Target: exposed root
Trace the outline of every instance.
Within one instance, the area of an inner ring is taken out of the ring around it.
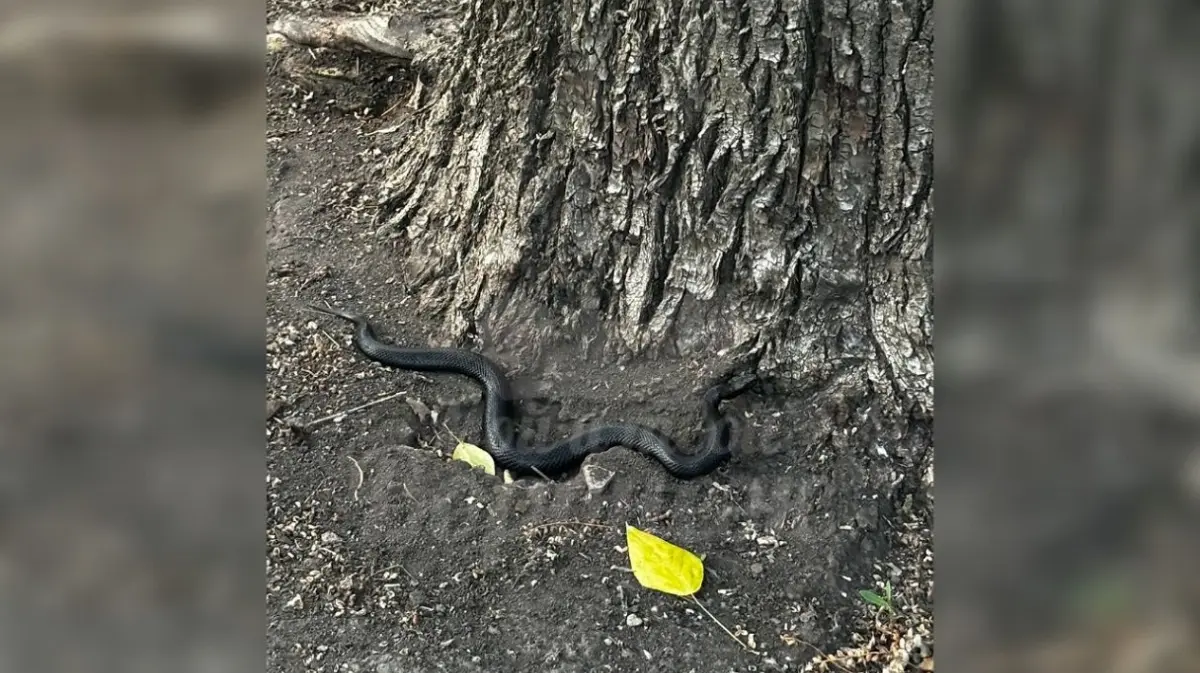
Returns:
[[[429,21],[416,16],[392,15],[370,15],[366,16],[320,17],[306,18],[290,16],[275,21],[269,29],[273,35],[268,36],[268,44],[277,35],[290,42],[304,46],[348,50],[358,50],[378,53],[409,61],[413,61],[433,51],[436,31]],[[437,27],[443,30],[450,24],[441,20]]]

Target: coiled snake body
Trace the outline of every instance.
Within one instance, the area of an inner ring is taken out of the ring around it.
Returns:
[[[484,356],[467,350],[440,348],[403,348],[383,343],[378,339],[372,326],[364,317],[332,309],[309,305],[312,310],[346,320],[355,326],[354,345],[367,358],[388,366],[406,370],[459,374],[473,379],[483,387],[485,408],[483,420],[484,447],[493,458],[498,470],[505,469],[517,475],[558,475],[579,464],[587,455],[618,446],[631,448],[656,459],[673,476],[686,479],[707,474],[731,457],[731,422],[720,413],[720,402],[742,393],[756,380],[750,375],[717,384],[707,390],[703,398],[704,420],[703,437],[698,450],[690,455],[680,453],[670,439],[652,428],[633,424],[609,424],[583,432],[544,449],[521,450],[518,445],[512,392],[506,377],[496,365]]]

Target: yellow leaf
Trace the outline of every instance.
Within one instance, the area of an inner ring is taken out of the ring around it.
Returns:
[[[514,479],[511,472],[506,469],[503,473],[503,480],[505,484],[513,483]]]
[[[629,558],[635,577],[644,587],[679,596],[689,596],[699,590],[703,581],[703,563],[695,554],[627,524],[626,528]]]
[[[464,442],[460,442],[456,447],[450,458],[465,462],[476,468],[481,468],[489,475],[495,475],[495,465],[492,456],[478,446]]]

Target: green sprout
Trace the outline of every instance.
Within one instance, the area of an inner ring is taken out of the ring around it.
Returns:
[[[893,589],[890,580],[884,584],[884,595],[880,595],[873,591],[864,589],[858,592],[861,598],[867,603],[875,607],[878,611],[885,612],[893,616],[897,616],[898,612],[894,606],[893,597]]]

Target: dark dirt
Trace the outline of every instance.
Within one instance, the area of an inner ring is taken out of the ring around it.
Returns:
[[[756,390],[727,404],[738,426],[739,456],[713,475],[686,482],[671,479],[656,463],[621,448],[593,458],[616,474],[603,493],[589,493],[582,476],[508,484],[448,459],[458,437],[478,442],[479,394],[467,381],[384,370],[351,352],[347,325],[300,309],[308,301],[366,311],[388,337],[409,344],[441,343],[419,314],[406,309],[405,279],[396,277],[393,244],[375,234],[373,190],[387,156],[412,127],[411,80],[401,69],[366,57],[302,50],[268,60],[268,201],[267,602],[269,671],[597,670],[698,671],[839,670],[880,670],[886,662],[920,661],[929,644],[932,556],[929,529],[931,456],[914,463],[903,450],[865,446],[841,430],[817,447],[789,441],[806,410],[794,401]],[[484,349],[511,370],[528,399],[524,416],[542,439],[565,436],[587,422],[638,421],[687,439],[699,435],[698,363],[649,362],[614,365],[551,352],[536,363],[515,362],[492,343]],[[646,590],[633,579],[624,547],[624,525],[635,525],[705,556],[706,578],[698,598],[726,627],[758,649],[748,653],[690,601]],[[874,617],[857,593],[891,580],[903,619]],[[328,85],[294,74],[306,66],[359,74]],[[304,431],[292,428],[399,392],[405,394]],[[269,7],[268,21],[284,8],[281,2]],[[831,663],[810,662],[821,651]]]

